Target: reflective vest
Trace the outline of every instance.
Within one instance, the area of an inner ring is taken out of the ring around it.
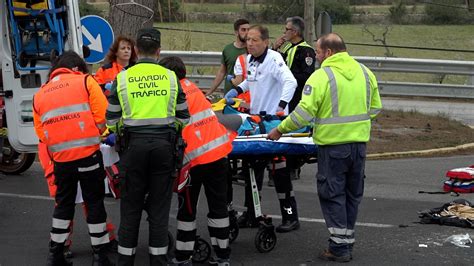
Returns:
[[[247,75],[247,66],[246,62],[247,54],[243,54],[239,56],[238,59],[240,63],[242,70],[242,75],[244,80],[246,79]]]
[[[306,47],[312,48],[311,46],[304,41],[294,46],[289,49],[288,48],[286,59],[286,63],[288,67],[288,68],[292,69],[291,68],[294,58],[297,48],[301,46]]]
[[[88,75],[82,74],[75,72],[67,72],[61,73],[55,76],[53,71],[52,79],[41,87],[34,97],[34,106],[37,113],[40,118],[45,137],[45,142],[54,161],[61,162],[65,162],[72,161],[84,158],[99,150],[100,138],[100,132],[98,127],[102,125],[96,125],[89,103],[89,94],[85,84]],[[59,72],[63,69],[59,69],[54,72]]]
[[[173,127],[176,121],[175,114],[177,100],[178,88],[177,79],[175,73],[157,64],[151,63],[140,63],[124,71],[120,72],[117,76],[117,92],[122,110],[122,115],[124,126],[146,126],[151,125],[164,126],[168,125]]]
[[[202,92],[196,85],[187,79],[182,79],[180,82],[187,99],[189,111],[191,116],[189,124],[183,129],[182,135],[187,144],[185,151],[184,163],[191,163],[191,167],[197,165],[210,163],[218,160],[224,157],[232,151],[232,141],[234,136],[229,134],[224,126],[218,122],[216,115],[211,109],[211,105]]]

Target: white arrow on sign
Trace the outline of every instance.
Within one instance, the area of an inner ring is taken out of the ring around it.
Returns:
[[[90,50],[94,50],[100,53],[103,53],[102,41],[101,40],[101,36],[99,33],[95,39],[89,31],[88,31],[86,27],[82,26],[82,31],[86,38],[89,40],[90,44],[89,46],[88,46]]]

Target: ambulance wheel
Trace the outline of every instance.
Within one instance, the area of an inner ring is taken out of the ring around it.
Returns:
[[[231,243],[236,240],[239,234],[239,226],[236,217],[233,217],[235,218],[230,220],[229,231],[229,243]]]
[[[266,253],[271,251],[275,247],[277,239],[274,231],[273,228],[270,228],[260,227],[255,237],[255,245],[258,251],[262,253]]]
[[[210,258],[211,254],[211,245],[206,241],[198,236],[197,236],[195,241],[194,250],[192,257],[192,261],[195,263],[203,263],[207,261]]]

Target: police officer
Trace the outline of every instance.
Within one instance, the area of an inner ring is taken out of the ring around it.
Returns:
[[[175,169],[175,141],[182,127],[188,123],[189,115],[185,95],[174,72],[157,64],[160,51],[160,32],[152,27],[138,30],[136,45],[138,60],[135,65],[118,74],[112,86],[106,115],[108,128],[112,130],[116,129],[119,119],[123,123],[118,144],[120,148],[120,171],[123,176],[123,183],[121,187],[121,222],[118,234],[119,238],[119,265],[133,265],[138,239],[142,209],[148,212],[149,229],[149,247],[150,265],[164,265],[168,262],[166,256],[168,248],[168,223],[172,192],[173,176]]]
[[[297,86],[293,97],[289,103],[289,112],[292,112],[301,99],[302,90],[306,81],[315,70],[316,55],[314,49],[304,39],[304,31],[305,27],[304,20],[298,16],[297,16],[287,18],[284,33],[281,39],[288,41],[290,45],[281,51],[281,53],[292,73],[297,81]],[[296,157],[287,156],[287,167],[289,168],[292,179],[298,179],[300,172],[300,166],[304,163]],[[278,46],[281,42],[280,39],[275,42],[274,48],[284,47],[284,45]]]
[[[194,246],[196,235],[196,214],[201,185],[203,185],[206,194],[209,212],[207,216],[209,233],[216,256],[210,259],[209,264],[223,265],[230,265],[229,228],[229,219],[227,209],[227,181],[228,167],[227,156],[232,150],[232,139],[225,127],[221,124],[213,111],[210,103],[200,89],[192,82],[186,78],[186,69],[182,60],[178,57],[167,57],[158,62],[163,66],[173,70],[179,79],[187,100],[191,116],[189,125],[183,129],[183,138],[187,144],[185,151],[184,163],[189,163],[191,167],[190,174],[191,181],[186,191],[179,192],[179,207],[177,218],[177,237],[174,264],[181,265],[191,262],[191,257],[194,251]]]
[[[83,198],[88,207],[87,222],[93,250],[93,265],[112,265],[106,254],[109,237],[106,227],[106,213],[103,202],[105,189],[104,184],[105,171],[99,146],[101,133],[105,130],[105,114],[107,106],[107,101],[99,85],[92,76],[88,75],[87,65],[75,52],[67,51],[56,60],[50,72],[49,79],[34,96],[33,109],[35,130],[40,141],[46,145],[54,165],[55,183],[57,187],[55,198],[56,203],[53,215],[50,245],[50,251],[48,256],[47,265],[73,265],[64,258],[64,245],[70,233],[70,227],[74,214],[78,180],[81,186]]]
[[[380,111],[382,106],[379,94],[376,78],[369,69],[352,58],[346,51],[345,43],[339,35],[333,33],[319,37],[317,43],[317,59],[321,66],[308,80],[303,90],[302,100],[291,114],[277,127],[268,134],[269,139],[276,140],[280,138],[282,134],[296,129],[315,121],[313,137],[315,142],[318,146],[318,159],[317,188],[322,211],[330,234],[329,243],[329,248],[323,251],[319,257],[324,260],[347,262],[352,259],[352,248],[355,241],[354,232],[359,203],[362,199],[364,186],[366,146],[370,136],[371,121]]]

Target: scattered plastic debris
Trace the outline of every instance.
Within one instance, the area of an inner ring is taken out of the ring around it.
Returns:
[[[444,242],[448,242],[453,244],[459,247],[469,248],[470,247],[469,244],[471,244],[473,242],[468,233],[465,234],[453,235],[447,238],[446,238]]]

